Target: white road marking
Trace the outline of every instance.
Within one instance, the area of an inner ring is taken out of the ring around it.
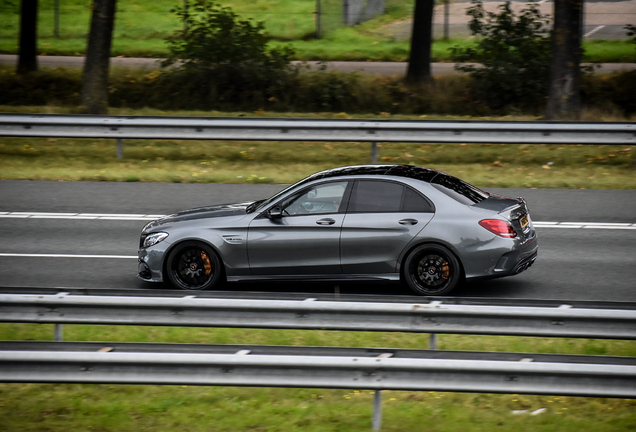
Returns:
[[[598,31],[604,28],[605,26],[606,25],[601,25],[594,28],[594,29],[582,36],[585,38],[586,38],[592,35]]]
[[[55,219],[85,219],[108,220],[153,220],[163,216],[161,215],[139,215],[117,214],[96,214],[74,213],[37,213],[15,212],[0,212],[0,218],[31,218],[40,219],[44,218]],[[546,228],[571,229],[598,229],[621,230],[636,230],[636,223],[575,222],[537,221],[533,221],[534,227],[539,229]],[[23,253],[0,253],[0,257],[39,258],[66,258],[111,259],[138,259],[137,255],[100,255],[78,254],[49,254],[39,253],[35,254]]]
[[[90,258],[113,259],[138,259],[138,256],[114,255],[93,255],[71,254],[31,254],[9,253],[0,253],[0,257],[14,257],[37,258]]]
[[[139,220],[146,221],[150,221],[166,216],[158,214],[114,214],[92,213],[59,213],[37,212],[0,212],[0,218],[35,219],[58,219],[81,220],[104,220],[135,221]],[[626,230],[632,230],[636,229],[636,223],[620,223],[598,222],[568,222],[546,221],[532,221],[535,228],[587,229],[603,229]]]
[[[80,219],[85,220],[123,220],[127,221],[136,220],[151,221],[163,217],[164,215],[127,214],[104,214],[82,213],[58,213],[36,212],[0,212],[0,218],[43,219],[69,219],[76,220]]]
[[[550,228],[573,229],[599,229],[622,230],[636,230],[636,224],[624,223],[614,223],[592,222],[552,222],[534,221],[533,224],[535,228]]]

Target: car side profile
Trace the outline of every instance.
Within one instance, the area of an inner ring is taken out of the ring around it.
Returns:
[[[485,192],[459,179],[437,170],[407,165],[364,165],[329,169],[307,177],[266,200],[245,203],[217,205],[182,211],[150,222],[141,231],[139,255],[139,277],[146,281],[170,283],[175,287],[187,290],[211,289],[226,281],[283,280],[401,280],[418,295],[446,295],[465,280],[502,277],[517,274],[529,268],[537,258],[537,236],[525,201],[521,198],[507,198]]]

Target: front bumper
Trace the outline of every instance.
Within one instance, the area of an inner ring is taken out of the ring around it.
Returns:
[[[163,282],[163,274],[162,270],[163,262],[162,258],[165,251],[161,250],[155,250],[159,248],[150,248],[148,249],[140,249],[138,252],[138,277],[144,281],[155,282]]]

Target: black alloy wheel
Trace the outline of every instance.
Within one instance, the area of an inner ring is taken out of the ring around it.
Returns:
[[[175,287],[186,290],[203,290],[211,288],[218,284],[221,278],[222,270],[221,262],[216,253],[212,248],[205,244],[194,241],[190,241],[179,244],[170,252],[167,262],[167,274],[170,281]]]
[[[408,256],[405,262],[404,269],[404,279],[411,290],[420,295],[444,295],[449,293],[456,288],[461,279],[462,273],[460,264],[455,255],[443,246],[430,244],[420,246],[413,250]]]

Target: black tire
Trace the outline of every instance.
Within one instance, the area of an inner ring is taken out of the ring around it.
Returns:
[[[453,253],[441,245],[427,244],[415,248],[408,256],[405,261],[403,277],[410,289],[419,295],[446,295],[456,288],[462,278],[462,270],[459,262]]]
[[[169,280],[174,287],[186,290],[203,290],[212,288],[220,282],[222,276],[223,270],[220,259],[214,250],[204,243],[193,241],[189,241],[176,245],[169,254],[166,265],[166,272]]]

